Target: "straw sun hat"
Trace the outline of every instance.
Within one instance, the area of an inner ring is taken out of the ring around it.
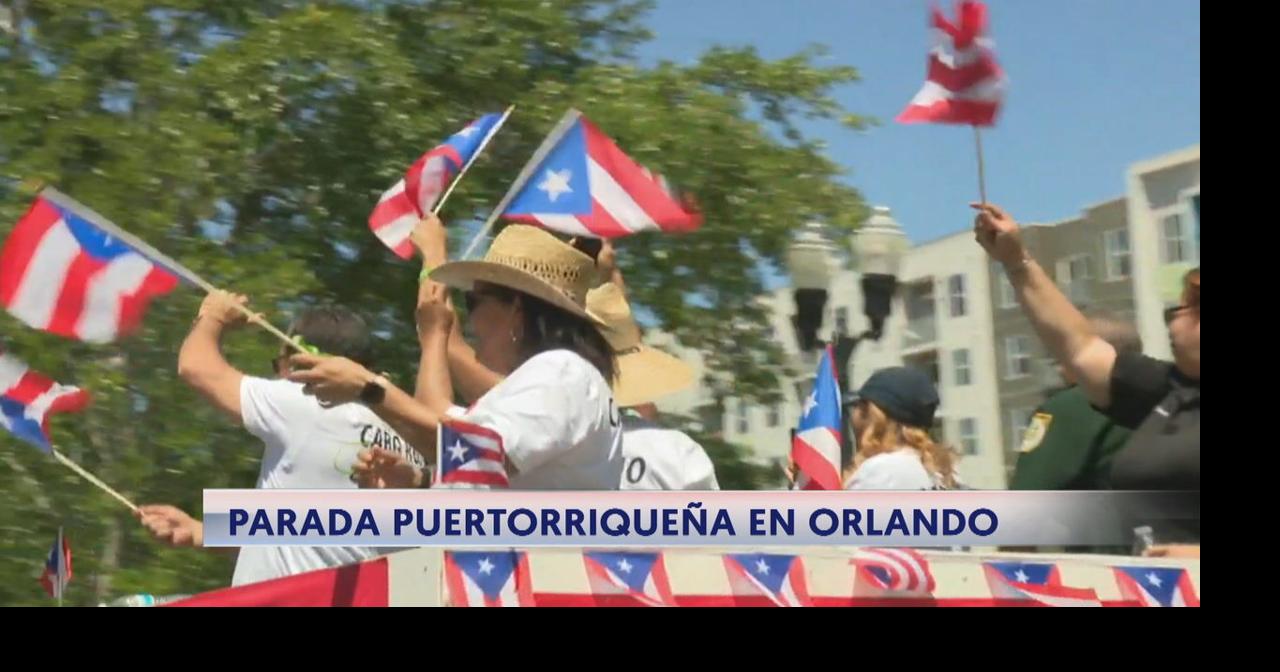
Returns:
[[[502,286],[532,296],[599,326],[604,323],[585,308],[586,296],[596,276],[596,266],[593,259],[543,229],[526,225],[513,224],[506,227],[497,235],[482,260],[447,262],[431,272],[430,279],[449,286],[470,291],[476,281]]]
[[[615,399],[619,407],[630,407],[652,402],[667,395],[680,391],[693,385],[695,377],[692,367],[673,356],[644,344],[641,339],[641,333],[633,318],[631,309],[619,287],[612,283],[606,283],[588,293],[586,306],[589,311],[603,320],[602,333],[613,350],[618,362],[618,377],[612,386]]]

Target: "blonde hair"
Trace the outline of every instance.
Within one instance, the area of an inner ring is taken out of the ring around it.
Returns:
[[[905,425],[887,416],[882,409],[872,402],[863,399],[862,404],[867,421],[857,437],[857,451],[851,463],[844,471],[843,477],[846,482],[866,460],[876,455],[895,451],[905,447],[912,449],[917,453],[927,472],[938,477],[945,488],[955,487],[955,471],[956,453],[949,447],[936,443],[925,429]]]

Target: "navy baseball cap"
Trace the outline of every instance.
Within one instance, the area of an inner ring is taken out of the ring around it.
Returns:
[[[892,367],[876,371],[846,402],[847,407],[863,400],[873,402],[889,417],[908,426],[930,429],[940,402],[935,386],[929,377],[918,369],[907,367]]]

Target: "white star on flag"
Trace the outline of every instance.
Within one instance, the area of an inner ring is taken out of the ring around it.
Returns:
[[[1025,572],[1020,569],[1015,573],[1015,579],[1017,582],[1024,583],[1028,582],[1029,578],[1025,573]]]
[[[487,557],[482,559],[479,565],[479,571],[483,574],[488,575],[492,573],[494,566]]]
[[[1147,573],[1146,578],[1151,585],[1158,587],[1162,586],[1162,582],[1158,576],[1154,573]]]
[[[805,399],[803,414],[806,418],[810,413],[818,404],[816,400],[816,390]]]
[[[466,448],[459,439],[453,446],[448,448],[452,460],[460,462],[464,461],[467,452]]]
[[[473,125],[469,125],[456,134],[464,138],[469,138],[479,130]]]
[[[765,575],[769,574],[770,569],[766,562],[762,559],[758,559],[756,566],[756,571],[758,574]]]
[[[572,193],[572,189],[569,184],[572,177],[572,173],[568,168],[558,171],[547,170],[543,181],[538,185],[537,189],[544,191],[550,201],[554,203],[562,193]]]
[[[624,573],[628,573],[632,570],[632,566],[624,557],[618,564],[618,569]]]

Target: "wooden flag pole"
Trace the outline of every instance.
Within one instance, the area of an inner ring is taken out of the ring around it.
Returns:
[[[56,450],[52,449],[53,456],[61,463],[126,506],[136,513],[138,509],[137,505],[103,482],[95,476]]]
[[[439,199],[432,210],[432,214],[438,214],[458,183],[483,152],[492,139],[504,124],[515,108],[515,105],[511,105],[504,112],[502,116],[482,141],[470,158]]]
[[[525,165],[508,191],[491,213],[488,219],[466,248],[461,259],[468,260],[479,244],[485,237],[510,202],[531,177],[533,172],[555,146],[581,114],[577,109],[570,109],[547,136],[531,158]]]
[[[975,125],[973,126],[978,168],[978,175],[980,198],[981,203],[985,205],[987,202],[987,197],[985,179],[985,170],[983,150],[979,126]]]

